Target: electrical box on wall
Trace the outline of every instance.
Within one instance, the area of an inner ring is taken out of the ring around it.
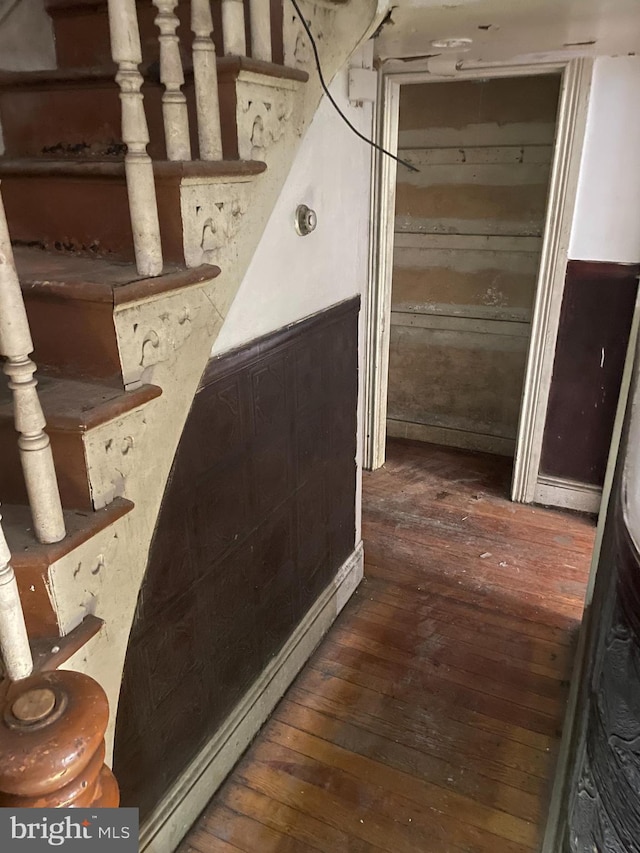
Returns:
[[[377,95],[378,76],[375,70],[364,68],[350,68],[348,78],[348,98],[351,103],[375,102]]]

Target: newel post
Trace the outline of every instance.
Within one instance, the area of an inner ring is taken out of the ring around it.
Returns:
[[[108,703],[104,691],[93,679],[81,673],[59,670],[41,673],[9,685],[0,702],[0,807],[13,808],[117,807],[119,803],[119,789],[111,770],[104,764],[105,752],[104,734],[108,720]]]

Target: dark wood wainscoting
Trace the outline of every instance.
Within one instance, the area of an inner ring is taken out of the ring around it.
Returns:
[[[541,473],[599,486],[603,483],[634,308],[640,265],[577,261],[570,261],[567,270],[541,460]]]
[[[213,733],[281,646],[354,548],[358,298],[350,301],[210,361],[187,420],[163,501],[129,644],[117,721],[114,768],[121,786],[123,805],[140,806],[142,820]]]

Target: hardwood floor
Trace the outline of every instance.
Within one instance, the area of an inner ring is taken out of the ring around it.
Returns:
[[[271,853],[388,851],[392,853],[522,853],[539,849],[555,762],[595,529],[590,519],[508,502],[510,462],[501,458],[410,443],[390,442],[386,467],[365,477],[363,531],[367,577],[321,646],[276,709],[273,716],[180,848],[181,853]]]

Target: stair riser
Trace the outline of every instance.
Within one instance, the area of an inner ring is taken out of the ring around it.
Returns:
[[[26,290],[24,297],[35,347],[34,358],[39,369],[71,377],[107,380],[120,378],[121,368],[114,324],[112,304],[106,302],[94,302],[78,299],[61,299]]]
[[[28,566],[15,569],[28,634],[31,641],[38,639],[57,637],[59,633],[58,623],[48,591],[48,568],[44,567],[40,568]]]
[[[53,20],[58,64],[60,68],[96,66],[111,61],[109,28],[106,3],[92,7],[81,7],[49,12]],[[154,23],[158,10],[149,1],[137,4],[141,44],[144,62],[153,62],[159,60],[158,30]],[[180,23],[178,31],[184,62],[189,58],[193,39],[190,27],[190,3],[185,0],[180,0],[176,10]],[[213,3],[212,8],[216,49],[221,56],[222,50],[221,4]]]
[[[54,459],[61,499],[65,508],[93,510],[87,474],[83,438],[81,433],[48,429]],[[0,490],[4,502],[20,504],[28,503],[17,443],[17,436],[11,421],[3,419],[0,423],[0,445],[2,449],[0,457]]]
[[[112,81],[106,80],[91,85],[87,84],[14,89],[0,93],[0,112],[5,143],[5,156],[13,158],[48,156],[56,157],[79,156],[106,156],[122,154],[121,109],[118,86]],[[151,141],[148,147],[149,154],[155,159],[166,159],[160,86],[152,84],[143,86],[145,108]]]
[[[135,259],[125,178],[70,177],[46,175],[6,175],[2,181],[2,192],[13,241],[25,243],[36,243],[72,251],[85,251],[129,261]],[[156,181],[156,190],[161,222],[162,244],[165,261],[180,263],[184,261],[182,245],[182,224],[179,199],[179,187],[177,183]]]
[[[0,114],[7,158],[20,158],[46,156],[58,158],[84,157],[88,159],[121,155],[123,150],[121,127],[121,106],[118,87],[113,81],[106,80],[95,84],[67,84],[0,91]],[[219,83],[223,151],[225,159],[251,159],[250,139],[238,139],[237,104],[244,95],[248,84],[232,79]],[[162,86],[150,83],[142,87],[150,141],[146,149],[154,161],[167,159],[162,108]],[[183,87],[188,109],[192,158],[197,160],[199,153],[195,95],[192,78]],[[274,95],[273,89],[259,87]]]

